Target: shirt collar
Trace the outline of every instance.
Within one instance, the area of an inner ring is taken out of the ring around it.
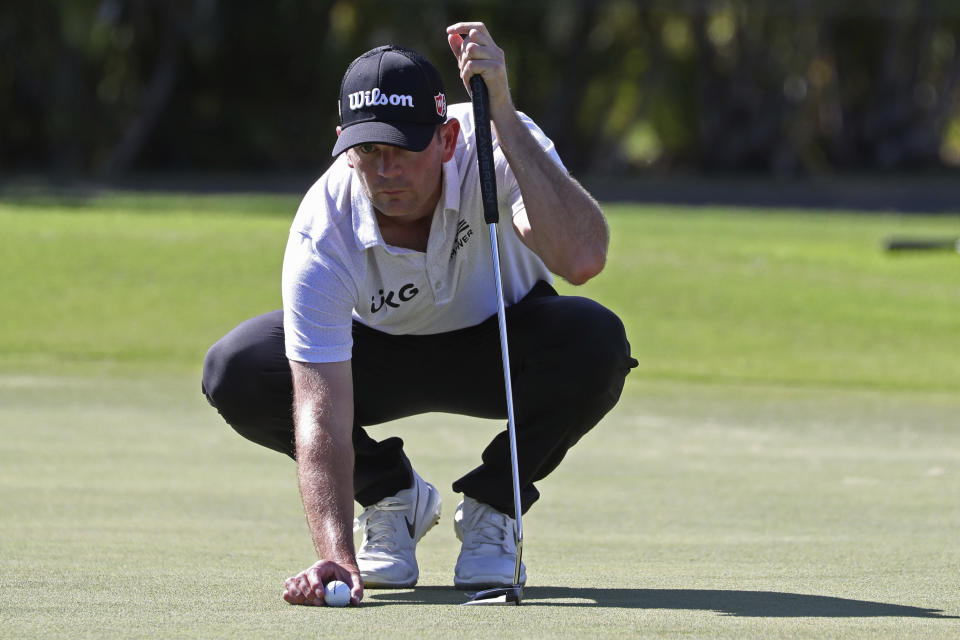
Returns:
[[[363,190],[359,180],[351,168],[351,204],[353,227],[357,245],[360,250],[368,249],[378,245],[384,245],[377,223],[373,207]]]
[[[460,209],[460,177],[456,162],[453,159],[443,164],[443,191],[441,195],[441,200],[443,203],[444,213],[449,212],[458,213]]]

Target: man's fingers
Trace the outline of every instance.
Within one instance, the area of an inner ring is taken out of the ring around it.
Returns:
[[[448,43],[453,54],[459,62],[462,45],[462,37],[458,34],[448,34]]]
[[[285,601],[291,604],[304,604],[305,600],[304,596],[297,584],[297,577],[290,577],[285,582],[285,590],[282,596]]]
[[[320,589],[321,596],[317,596],[315,589],[306,576],[306,572],[302,572],[296,576],[288,578],[285,582],[285,590],[282,596],[285,601],[291,604],[300,605],[304,605],[323,606],[324,602],[322,597],[323,587],[321,582]]]
[[[351,604],[355,606],[359,605],[363,597],[363,585],[361,577],[359,573],[349,573],[349,581],[346,583],[351,585]]]
[[[299,605],[304,604],[304,599],[301,594],[297,591],[292,591],[287,588],[282,595],[283,599],[290,604]]]
[[[308,597],[310,593],[310,585],[305,575],[302,573],[297,576],[295,583],[298,590],[306,597]]]
[[[499,71],[499,66],[496,61],[486,60],[470,60],[464,66],[461,73],[462,77],[466,79],[474,75],[487,75]]]
[[[309,584],[311,603],[319,606],[326,605],[324,600],[325,592],[324,588],[325,584],[329,579],[325,574],[331,573],[328,568],[325,572],[325,568],[321,563],[317,563],[305,572],[306,578]]]
[[[447,34],[472,34],[476,31],[476,37],[481,40],[490,38],[489,32],[486,26],[483,22],[459,22],[449,26],[445,29]]]
[[[325,582],[324,577],[319,566],[315,565],[304,573],[306,580],[315,591],[318,587],[321,593]]]
[[[297,587],[303,595],[304,604],[318,605],[318,601],[322,605],[322,598],[317,597],[314,586],[307,575],[307,572],[303,572],[298,576],[297,583]]]
[[[325,604],[322,597],[318,597],[314,595],[304,595],[297,589],[291,590],[285,590],[281,597],[288,603],[294,605],[319,606],[324,606]]]
[[[484,24],[479,22],[461,22],[447,27],[448,43],[458,63],[459,74],[467,91],[471,93],[470,80],[473,75],[483,76],[488,89],[491,103],[509,104],[509,88],[507,82],[504,52],[495,43]]]
[[[476,30],[448,34],[448,42],[452,51],[462,66],[464,59],[499,59],[503,57],[503,53],[487,33]]]
[[[325,604],[322,596],[318,596],[312,592],[305,593],[299,588],[295,586],[286,589],[282,595],[283,599],[290,604],[297,605],[324,606]]]
[[[464,49],[464,55],[461,61],[480,60],[494,60],[502,63],[502,57],[500,50],[488,45],[481,45],[474,42],[468,42]]]
[[[447,27],[448,43],[461,68],[465,58],[473,56],[487,58],[491,58],[496,56],[491,50],[499,51],[483,23],[474,22],[460,23]]]

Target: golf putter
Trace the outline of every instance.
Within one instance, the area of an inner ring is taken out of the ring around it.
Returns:
[[[487,88],[480,74],[470,77],[481,194],[485,219],[489,230],[497,297],[499,330],[506,396],[515,517],[514,533],[516,544],[516,554],[513,586],[483,590],[470,595],[470,600],[463,605],[521,605],[523,587],[520,581],[523,536],[517,448],[504,302],[497,235],[497,225],[499,218]]]

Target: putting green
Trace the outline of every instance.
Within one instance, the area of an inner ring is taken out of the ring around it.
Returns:
[[[304,633],[368,638],[373,628],[397,637],[477,637],[500,633],[516,637],[678,637],[951,637],[960,627],[956,533],[960,524],[960,436],[954,426],[960,401],[945,393],[842,391],[632,381],[617,409],[573,451],[559,471],[541,485],[544,497],[524,520],[529,581],[523,608],[460,608],[464,595],[451,587],[458,544],[452,531],[452,480],[475,464],[483,444],[501,425],[440,414],[407,420],[390,426],[404,437],[413,463],[444,492],[445,516],[420,544],[421,586],[397,591],[369,590],[359,610],[319,610],[289,606],[279,598],[284,578],[315,560],[296,491],[294,463],[235,437],[201,398],[193,374],[69,378],[5,375],[0,378],[0,410],[5,436],[0,452],[0,545],[1,637],[273,637]]]

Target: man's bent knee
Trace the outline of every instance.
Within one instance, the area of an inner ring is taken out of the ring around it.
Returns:
[[[233,330],[212,346],[205,356],[202,380],[202,390],[208,401],[234,430],[249,440],[289,455],[293,456],[292,381],[288,363],[283,352],[282,330],[277,312],[248,320]]]
[[[557,315],[558,326],[554,328],[552,337],[545,338],[556,346],[546,349],[549,353],[533,355],[537,359],[543,358],[556,367],[558,390],[563,389],[582,397],[609,393],[612,389],[618,398],[626,374],[638,363],[630,356],[630,346],[621,320],[612,312],[594,301],[583,298],[567,298],[564,310]]]

